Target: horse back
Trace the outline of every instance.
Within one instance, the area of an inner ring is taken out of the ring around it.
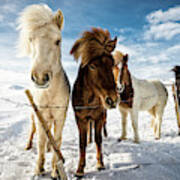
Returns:
[[[135,93],[134,102],[135,107],[136,105],[136,103],[139,110],[148,110],[152,108],[154,106],[158,104],[163,104],[165,105],[167,101],[168,93],[166,88],[164,85],[164,84],[157,80],[139,80],[135,79],[133,84]]]

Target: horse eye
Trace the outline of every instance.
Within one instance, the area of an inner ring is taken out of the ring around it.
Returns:
[[[90,65],[89,66],[91,70],[95,70],[96,68],[96,66],[92,64]]]
[[[60,42],[60,40],[57,40],[55,43],[55,45],[59,46]]]

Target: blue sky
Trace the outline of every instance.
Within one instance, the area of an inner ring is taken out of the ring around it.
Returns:
[[[118,42],[117,49],[129,54],[130,60],[129,60],[131,70],[136,77],[157,78],[165,79],[173,76],[169,71],[174,65],[180,63],[180,1],[178,0],[127,0],[58,0],[42,0],[38,1],[32,0],[0,0],[0,68],[13,68],[18,71],[28,66],[28,58],[18,61],[15,55],[15,50],[14,46],[18,36],[18,32],[16,30],[16,20],[19,14],[27,5],[40,3],[44,3],[46,4],[55,11],[59,8],[63,11],[65,18],[65,23],[62,35],[63,49],[62,47],[63,63],[68,74],[72,75],[75,73],[77,65],[73,62],[73,58],[69,54],[70,49],[74,41],[79,37],[80,33],[92,27],[101,27],[109,30],[112,36],[118,36]],[[6,60],[9,64],[8,66],[4,65]]]

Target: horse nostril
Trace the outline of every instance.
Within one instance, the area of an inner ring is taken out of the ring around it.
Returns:
[[[48,82],[49,80],[49,75],[47,74],[45,74],[43,80],[45,81],[43,82]]]
[[[123,92],[125,87],[123,86],[125,85],[121,85],[119,88],[119,85],[116,89],[118,93],[122,93]]]
[[[108,105],[112,106],[113,104],[113,100],[109,97],[107,97],[106,100],[105,100]]]
[[[34,83],[35,82],[35,78],[33,74],[31,75],[31,79]]]

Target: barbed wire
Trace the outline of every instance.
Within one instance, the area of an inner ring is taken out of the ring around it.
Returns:
[[[18,102],[14,100],[6,98],[2,98],[4,97],[0,98],[0,100],[3,100],[10,103],[15,105],[16,109],[18,107],[22,108],[23,107],[33,107],[30,104],[22,102]],[[64,109],[68,108],[68,106],[56,105],[38,105],[37,103],[37,107],[41,109]],[[96,109],[100,107],[102,107],[102,105],[98,104],[97,105],[89,106],[91,105],[87,106],[74,106],[74,109],[79,110],[92,109]],[[118,100],[118,103],[116,104],[124,103],[128,103],[133,100],[131,99],[127,99],[129,100]],[[157,95],[155,93],[154,95],[143,97],[141,96],[142,99],[148,99],[152,98]],[[166,83],[165,86],[170,86],[174,85],[174,82],[170,83]],[[158,95],[160,97],[164,95]],[[132,95],[131,93],[130,95]]]
[[[26,107],[24,106],[28,107],[32,107],[33,106],[27,103],[24,103],[11,100],[7,98],[1,98],[1,100],[3,100],[12,104],[16,105],[16,107],[24,107],[22,106]],[[41,106],[43,105],[35,105],[39,108],[44,109],[64,109],[68,108],[68,106],[52,105],[51,106],[49,105]],[[100,105],[96,105],[92,106],[75,106],[75,109],[79,110],[84,109],[96,109],[100,107]]]
[[[32,107],[31,105],[27,103],[19,102],[6,98],[1,98],[0,100],[3,100],[10,103],[15,105],[17,107]],[[39,105],[37,104],[36,106],[41,109],[64,109],[68,108],[68,106],[52,105]],[[77,110],[93,109],[96,109],[103,106],[99,105],[94,105],[92,106],[77,106],[73,107]],[[127,99],[129,100],[119,100],[117,104],[122,103],[120,102],[124,103],[127,103],[133,100],[131,99]],[[151,96],[141,97],[143,99],[149,99],[155,97],[153,96],[157,96],[155,94]],[[161,97],[164,95],[160,95],[157,97]]]

